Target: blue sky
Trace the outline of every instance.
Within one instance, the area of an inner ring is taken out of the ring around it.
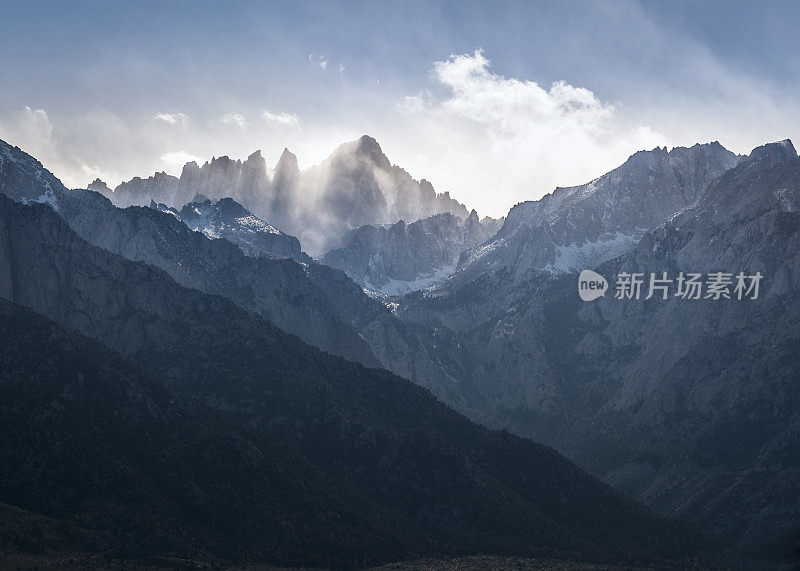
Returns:
[[[766,141],[793,137],[800,127],[800,3],[794,2],[406,2],[0,2],[0,51],[3,67],[0,101],[0,137],[32,153],[71,186],[83,186],[97,175],[112,183],[158,170],[178,173],[184,160],[223,154],[242,159],[258,148],[272,164],[285,146],[296,152],[302,167],[321,161],[338,144],[367,132],[377,138],[392,161],[486,214],[502,215],[516,202],[539,197],[556,186],[582,183],[611,169],[637,149],[717,141],[741,154]]]

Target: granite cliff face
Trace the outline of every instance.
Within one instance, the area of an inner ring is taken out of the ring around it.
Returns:
[[[321,255],[338,244],[342,236],[353,228],[367,224],[390,224],[402,219],[411,221],[447,212],[465,219],[468,214],[466,208],[446,193],[437,194],[429,182],[414,180],[406,171],[390,163],[375,140],[366,135],[357,140],[339,146],[326,161],[303,172],[299,170],[296,157],[285,148],[273,171],[269,170],[259,150],[243,161],[230,159],[226,156],[215,158],[201,166],[194,162],[185,164],[180,179],[160,172],[146,179],[137,177],[120,185],[111,192],[104,190],[102,181],[95,181],[97,190],[106,194],[116,206],[148,205],[151,200],[179,209],[200,194],[215,202],[223,198],[231,198],[259,217],[298,237],[306,250],[315,256]]]
[[[93,182],[90,189],[106,194],[116,205],[121,206],[133,205],[146,206],[149,202],[145,197],[150,196],[158,202],[173,203],[178,200],[184,190],[180,188],[180,179],[164,172],[159,172],[147,178],[136,177],[117,186],[113,192],[109,192],[106,183],[98,179]]]
[[[400,220],[412,221],[442,213],[450,213],[461,218],[466,218],[468,214],[466,207],[450,197],[448,192],[438,195],[427,180],[416,181],[403,169],[390,163],[377,142],[372,137],[364,136],[358,140],[339,146],[327,160],[307,173],[311,191],[315,187],[319,188],[315,207],[311,212],[312,218],[321,220],[325,235],[337,237],[325,240],[322,253],[338,245],[340,237],[350,230],[366,224],[393,224]]]
[[[369,290],[388,295],[396,295],[426,288],[444,279],[454,271],[460,256],[466,251],[476,247],[492,237],[502,224],[502,220],[488,219],[480,220],[474,209],[466,219],[460,219],[448,213],[438,215],[407,224],[402,220],[392,225],[369,225],[356,228],[345,235],[339,248],[330,251],[321,259],[322,263],[342,270],[355,281]]]

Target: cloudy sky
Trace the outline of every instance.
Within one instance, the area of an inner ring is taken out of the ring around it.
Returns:
[[[230,2],[0,2],[0,137],[35,155],[70,187],[84,186],[97,176],[112,184],[162,170],[178,175],[184,162],[225,154],[242,159],[258,148],[272,165],[286,146],[297,154],[302,168],[321,161],[340,143],[367,133],[374,136],[392,161],[487,215],[502,215],[516,202],[540,197],[556,186],[582,183],[613,168],[638,149],[716,141],[741,154],[766,141],[800,137],[800,3],[794,2],[534,2]]]

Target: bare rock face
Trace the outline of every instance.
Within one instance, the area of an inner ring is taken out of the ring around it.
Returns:
[[[407,224],[403,220],[391,225],[368,225],[357,228],[346,234],[340,247],[327,253],[321,261],[326,264],[344,271],[355,281],[369,290],[388,295],[396,295],[429,287],[441,281],[453,272],[462,253],[481,244],[493,236],[502,223],[502,220],[485,219],[480,221],[474,209],[466,220],[448,213],[436,215]]]
[[[152,200],[172,208],[180,208],[200,193],[213,201],[229,197],[263,220],[268,220],[298,238],[311,255],[321,255],[337,245],[344,234],[353,228],[367,224],[390,224],[402,219],[411,221],[446,212],[466,219],[468,213],[465,207],[450,197],[449,193],[437,194],[429,182],[415,180],[404,170],[392,164],[372,137],[364,136],[358,140],[341,145],[322,164],[302,172],[298,169],[297,159],[288,149],[284,150],[273,172],[268,168],[260,151],[253,152],[245,161],[235,160],[225,156],[214,158],[201,166],[194,162],[185,164],[180,179],[160,172],[146,179],[137,177],[120,185],[112,191],[98,187],[116,206],[147,205]]]
[[[759,298],[738,300],[731,285],[731,299],[687,301],[676,297],[649,303],[626,303],[611,299],[597,300],[592,317],[584,307],[572,318],[576,332],[588,330],[587,320],[594,321],[595,352],[606,357],[599,362],[583,351],[590,333],[575,336],[574,363],[591,372],[582,382],[591,383],[614,374],[614,387],[609,387],[593,422],[613,429],[584,434],[574,441],[573,456],[615,485],[650,503],[662,512],[687,518],[735,539],[742,548],[765,551],[774,557],[788,553],[797,536],[800,501],[793,490],[800,467],[800,392],[797,388],[800,341],[800,216],[794,207],[800,200],[800,160],[789,140],[759,147],[711,184],[697,205],[645,236],[635,249],[618,260],[602,266],[601,273],[666,271],[673,278],[681,272],[727,272],[761,276]],[[627,448],[628,462],[620,466],[598,450],[614,451]],[[626,365],[613,371],[610,363],[623,358]]]
[[[636,153],[622,166],[588,184],[564,189],[512,209],[496,236],[490,222],[446,212],[411,223],[381,222],[358,226],[325,259],[363,280],[413,280],[456,259],[457,271],[431,288],[391,299],[391,311],[338,270],[318,263],[244,255],[242,244],[258,247],[236,220],[252,210],[233,201],[199,199],[185,217],[218,218],[202,226],[241,240],[240,246],[190,230],[179,209],[117,208],[97,193],[65,190],[40,164],[14,147],[1,147],[0,184],[18,202],[44,201],[54,207],[18,205],[0,196],[0,294],[120,347],[158,355],[168,373],[182,362],[184,333],[207,334],[206,307],[221,307],[223,297],[325,350],[371,366],[383,366],[425,387],[454,408],[491,427],[503,428],[550,444],[598,476],[667,515],[689,520],[746,554],[774,561],[788,561],[800,531],[797,483],[800,472],[800,391],[797,383],[800,359],[800,160],[789,140],[757,148],[747,157],[737,158],[717,144]],[[306,231],[321,244],[363,215],[392,216],[423,203],[434,209],[448,203],[422,182],[410,184],[369,139],[342,148],[323,166],[301,173],[287,151],[279,169],[282,188],[302,188],[304,193],[287,193],[282,211],[298,223],[331,214]],[[761,272],[761,292],[757,300],[614,300],[611,295],[586,303],[576,294],[577,269],[593,268],[610,279],[619,272]],[[308,447],[332,465],[363,453],[365,442],[387,442],[367,431],[346,448]],[[361,424],[360,401],[343,413],[357,420],[328,427],[315,435],[345,434]],[[276,425],[304,431],[313,409],[303,400],[298,424],[278,411]],[[252,337],[237,328],[242,315],[226,311],[218,322],[249,343]],[[240,385],[238,377],[224,392],[203,394],[224,409]],[[221,180],[244,179],[234,162],[216,161]],[[419,199],[411,207],[390,201],[387,187]],[[334,203],[352,196],[372,206],[338,211]],[[200,181],[214,169],[187,164],[186,179]],[[246,377],[254,369],[245,358],[223,361]],[[370,474],[374,465],[350,465],[346,476]],[[221,361],[227,358],[226,337],[214,333]],[[193,345],[191,355],[211,368],[216,364]],[[349,374],[342,377],[347,394],[359,394]],[[383,418],[389,406],[371,411],[369,423]],[[181,308],[180,329],[162,323],[176,319],[175,307]],[[385,463],[392,471],[409,465],[392,458]],[[593,488],[582,505],[592,504],[599,490]],[[394,377],[377,394],[399,387]],[[298,368],[319,357],[304,353]],[[239,397],[251,405],[249,388]],[[178,288],[172,281],[207,294]],[[417,491],[430,483],[414,481]]]
[[[357,141],[341,145],[315,172],[321,184],[322,191],[319,197],[323,212],[333,214],[329,223],[334,235],[367,224],[387,224],[402,220],[412,221],[432,215],[447,212],[464,218],[468,215],[466,208],[450,198],[448,193],[438,195],[427,181],[416,181],[406,171],[390,163],[375,139],[364,135]]]
[[[205,292],[224,296],[250,311],[260,314],[285,330],[302,337],[307,343],[372,366],[379,364],[367,344],[352,327],[347,316],[343,316],[321,288],[310,279],[305,267],[294,259],[275,259],[265,256],[252,257],[245,254],[240,247],[226,239],[212,239],[203,233],[192,231],[178,216],[146,207],[115,208],[103,195],[83,190],[66,190],[60,194],[61,208],[59,213],[80,236],[95,245],[135,261],[141,261],[163,269],[179,284]],[[208,201],[209,212],[217,212]],[[299,295],[307,303],[296,303]],[[225,203],[219,207],[225,211]]]

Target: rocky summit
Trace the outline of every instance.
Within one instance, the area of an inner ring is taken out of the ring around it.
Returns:
[[[200,194],[214,201],[231,198],[262,219],[299,238],[304,248],[313,256],[321,255],[339,244],[340,239],[351,229],[368,224],[390,224],[402,219],[412,221],[442,213],[450,213],[461,218],[469,216],[466,207],[450,197],[448,192],[438,194],[427,180],[416,181],[403,169],[390,163],[376,140],[367,135],[357,140],[340,145],[323,163],[301,172],[295,155],[285,148],[273,170],[269,169],[259,150],[243,161],[224,156],[213,158],[202,165],[192,162],[186,163],[179,178],[161,172],[145,179],[136,177],[110,191],[102,181],[95,181],[92,188],[108,196],[116,206],[147,205],[152,201],[179,209]]]

